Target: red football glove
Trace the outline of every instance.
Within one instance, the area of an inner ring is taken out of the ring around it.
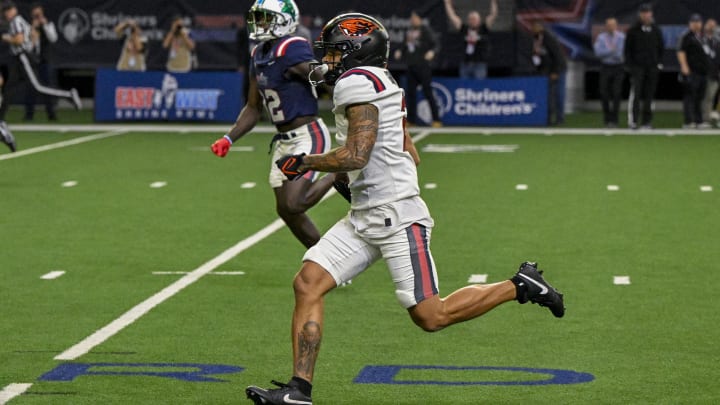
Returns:
[[[289,180],[293,180],[303,175],[307,171],[300,171],[298,168],[302,165],[303,161],[303,157],[306,154],[304,153],[297,155],[287,155],[279,159],[275,162],[277,166],[281,171]]]
[[[219,139],[211,145],[211,151],[219,157],[225,157],[229,151],[232,144],[232,139],[228,135],[224,135],[224,137]]]

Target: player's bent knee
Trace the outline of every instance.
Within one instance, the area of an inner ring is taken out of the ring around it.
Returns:
[[[304,213],[308,209],[305,205],[300,202],[296,201],[278,201],[276,206],[276,210],[279,216],[284,219],[285,218]]]
[[[335,281],[321,266],[316,263],[308,261],[304,263],[302,268],[295,277],[293,281],[293,286],[296,297],[318,298],[322,296],[335,286]]]
[[[439,311],[437,307],[429,302],[425,302],[425,301],[409,309],[410,315],[415,324],[425,331],[430,332],[435,332],[445,328],[448,324],[448,320],[442,311]]]

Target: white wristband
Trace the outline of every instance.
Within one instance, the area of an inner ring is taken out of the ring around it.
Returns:
[[[229,137],[230,136],[226,134],[225,136],[224,134],[224,138],[232,145],[233,144],[233,140]]]

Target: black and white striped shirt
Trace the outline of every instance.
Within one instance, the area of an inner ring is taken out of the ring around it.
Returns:
[[[24,52],[29,52],[33,49],[33,45],[31,37],[31,26],[21,15],[17,14],[10,22],[9,27],[9,34],[13,37],[22,32],[23,36],[23,42],[19,45],[10,44],[10,49],[15,56]]]

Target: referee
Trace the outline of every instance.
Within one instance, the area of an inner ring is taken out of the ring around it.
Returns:
[[[16,5],[11,1],[4,1],[1,8],[5,19],[9,25],[8,33],[2,34],[2,40],[10,45],[10,49],[14,57],[8,67],[8,71],[2,91],[2,105],[0,105],[0,120],[4,120],[9,105],[10,97],[24,80],[29,80],[36,92],[44,95],[68,99],[78,110],[82,108],[81,102],[76,89],[66,90],[57,89],[45,86],[38,81],[36,72],[37,62],[33,54],[33,44],[31,36],[31,26],[18,12]]]

